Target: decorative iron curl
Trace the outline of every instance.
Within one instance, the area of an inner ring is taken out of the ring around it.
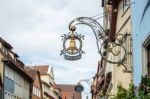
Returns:
[[[126,36],[125,36],[121,34],[122,35],[117,35],[116,40],[116,42],[113,42],[109,40],[107,35],[102,26],[94,19],[87,17],[79,17],[75,19],[69,23],[69,30],[73,32],[76,30],[76,26],[82,24],[88,25],[93,30],[96,40],[96,41],[98,52],[105,61],[109,63],[116,64],[121,64],[125,67],[125,71],[127,71],[127,68],[123,65],[126,59],[127,53],[126,49],[125,48],[122,44],[125,42]],[[112,60],[107,57],[108,54],[116,57],[117,56],[122,56],[121,58],[116,61]],[[116,54],[115,52],[116,50],[114,49],[118,48],[118,50],[122,50]],[[120,54],[125,53],[122,55]],[[100,46],[101,44],[101,48]]]

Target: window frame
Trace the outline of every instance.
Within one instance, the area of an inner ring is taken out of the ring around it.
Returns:
[[[150,33],[148,33],[148,34],[144,40],[142,46],[142,75],[145,76],[150,76],[150,70],[148,70],[148,67],[150,69],[150,67],[147,66],[150,65],[150,63],[149,65],[150,59],[147,58],[150,58]],[[148,55],[149,53],[149,57]]]
[[[123,0],[123,12],[126,12],[129,7],[128,5],[130,4],[130,0]]]

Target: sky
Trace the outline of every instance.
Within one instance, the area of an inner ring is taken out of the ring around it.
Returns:
[[[85,53],[80,60],[74,61],[69,61],[64,59],[63,56],[60,56],[60,52],[62,49],[62,44],[61,35],[69,33],[68,26],[69,22],[78,17],[83,16],[90,17],[102,13],[101,2],[100,0],[44,0],[0,0],[0,36],[12,45],[14,49],[12,50],[19,55],[21,60],[27,65],[31,65],[35,66],[42,65],[50,65],[53,67],[55,79],[55,82],[61,84],[76,84],[79,80],[92,78],[96,74],[98,62],[100,60],[100,56],[96,47],[95,38],[92,29],[85,25],[81,25],[77,27],[77,32],[84,35],[85,39],[83,42],[83,49]],[[102,23],[100,18],[99,22]]]

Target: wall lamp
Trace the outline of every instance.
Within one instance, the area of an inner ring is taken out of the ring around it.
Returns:
[[[76,86],[75,87],[75,91],[78,92],[84,92],[85,95],[86,93],[86,99],[88,99],[88,94],[90,94],[90,92],[85,92],[83,85],[82,86],[81,82],[85,82],[90,86],[92,84],[93,80],[93,78],[88,78],[90,79],[83,79],[79,81],[78,82]]]
[[[109,41],[107,30],[106,32],[100,24],[100,23],[95,20],[97,19],[93,19],[90,17],[78,17],[69,23],[69,28],[70,32],[71,33],[62,35],[63,47],[63,48],[60,55],[64,55],[64,58],[67,60],[77,60],[81,58],[81,55],[85,52],[83,51],[82,50],[82,41],[84,38],[84,36],[80,34],[77,34],[76,30],[76,26],[81,24],[88,25],[92,29],[96,39],[96,43],[98,51],[98,52],[100,55],[106,62],[114,64],[123,65],[125,67],[125,71],[128,71],[126,65],[124,64],[127,57],[127,52],[124,46],[122,45],[125,41],[128,35],[124,35],[120,34],[121,35],[116,35],[116,41],[114,42],[113,43],[110,39]],[[76,42],[78,42],[78,47],[76,43]],[[68,47],[67,45],[68,43]]]

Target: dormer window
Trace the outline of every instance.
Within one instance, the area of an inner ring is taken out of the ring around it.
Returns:
[[[15,58],[14,56],[14,62],[18,61],[17,60],[16,56]]]
[[[8,51],[3,45],[2,50],[6,55],[8,55]]]

